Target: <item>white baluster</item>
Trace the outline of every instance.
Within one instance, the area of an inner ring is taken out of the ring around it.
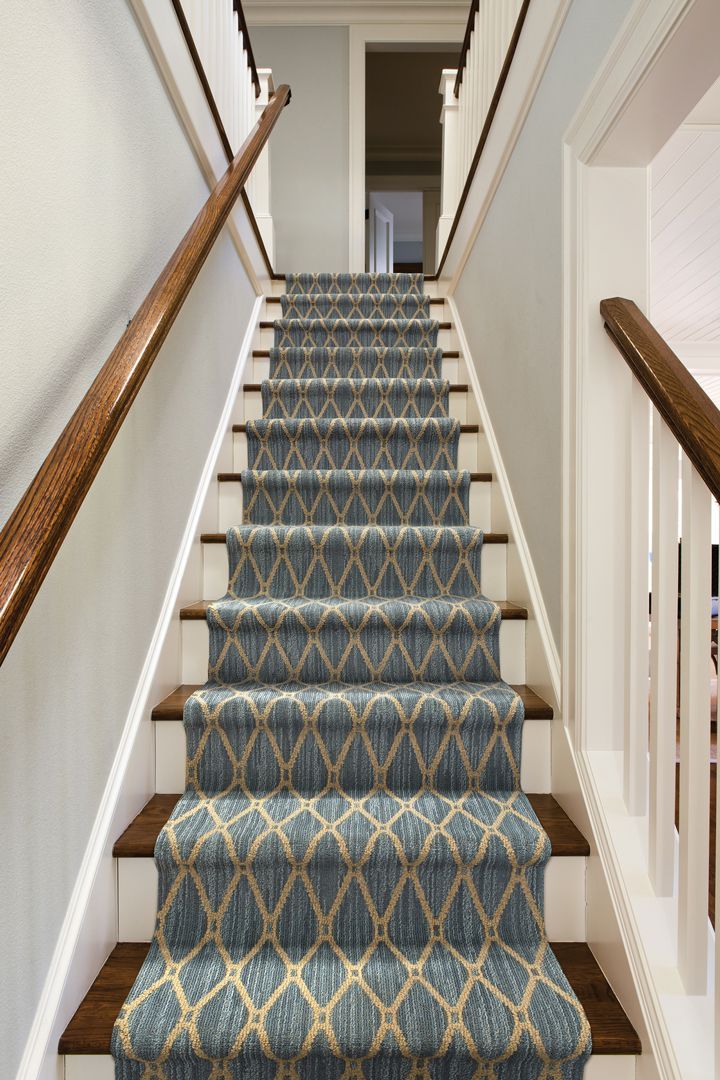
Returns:
[[[672,433],[655,409],[653,415],[653,494],[650,749],[649,848],[649,868],[651,880],[658,896],[673,895],[674,881],[675,827],[674,821],[675,793],[677,670],[677,554],[678,524],[678,445]]]
[[[483,74],[480,99],[483,122],[489,108],[492,92],[492,80],[490,38],[490,6],[493,0],[481,0],[481,8],[482,22],[478,34],[481,53]]]
[[[442,126],[441,202],[441,212],[437,228],[436,252],[438,261],[444,250],[458,204],[460,191],[458,128],[458,101],[454,95],[454,85],[457,74],[456,69],[444,69],[441,76],[439,91],[442,96],[441,122]]]
[[[710,670],[711,524],[711,496],[704,482],[690,461],[684,455],[682,471],[682,520],[680,653],[681,661],[679,833],[680,839],[678,914],[678,965],[687,994],[704,994],[707,990],[709,807],[710,730]]]
[[[469,171],[476,151],[479,127],[479,88],[482,76],[482,63],[481,42],[479,33],[480,23],[479,9],[475,15],[473,32],[471,40],[470,49],[472,56],[472,77],[469,89],[470,93],[470,128],[467,169]]]
[[[233,11],[233,18],[233,137],[233,145],[236,153],[243,141],[241,133],[240,110],[240,98],[242,50],[240,43],[239,13]]]
[[[462,138],[462,175],[463,183],[467,174],[469,163],[470,127],[470,80],[472,65],[472,50],[468,48],[460,91],[461,96],[463,123]]]
[[[240,73],[239,114],[240,119],[239,138],[239,144],[243,143],[247,135],[247,93],[246,70],[246,54],[244,50],[244,40],[242,32],[239,33],[239,69]]]
[[[628,813],[635,815],[645,815],[647,808],[648,774],[648,693],[649,635],[648,630],[649,540],[650,410],[646,391],[634,376],[632,381],[629,413],[630,441],[629,481],[626,500],[628,528],[627,638],[625,653],[627,660],[625,715],[624,793]]]
[[[274,262],[274,227],[271,212],[271,192],[269,147],[267,143],[260,155],[252,173],[253,185],[253,207],[258,225],[271,262]],[[272,69],[257,69],[261,90],[260,96],[256,100],[256,122],[259,118],[268,103],[272,84]]]

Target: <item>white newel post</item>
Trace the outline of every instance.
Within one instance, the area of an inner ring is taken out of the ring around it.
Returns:
[[[441,121],[443,127],[441,177],[441,212],[437,228],[436,259],[440,259],[445,248],[457,207],[459,196],[459,158],[458,101],[454,94],[454,86],[458,71],[451,69],[443,69],[441,77],[439,92],[443,98]]]
[[[252,205],[260,232],[271,262],[274,264],[274,227],[271,212],[270,168],[269,145],[265,144],[253,170]],[[269,100],[270,95],[273,90],[272,69],[258,69],[261,91],[260,95],[256,99],[255,114],[258,121]]]

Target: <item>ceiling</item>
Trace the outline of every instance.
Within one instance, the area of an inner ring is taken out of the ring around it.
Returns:
[[[651,169],[651,209],[652,315],[658,329],[690,367],[710,366],[720,367],[720,80],[707,94],[657,156]]]
[[[442,128],[440,122],[442,101],[439,89],[441,70],[457,66],[459,46],[455,49],[429,52],[368,51],[366,55],[366,167],[368,175],[378,176],[405,173],[431,175],[440,175]]]

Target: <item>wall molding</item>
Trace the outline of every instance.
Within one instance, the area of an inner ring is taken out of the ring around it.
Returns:
[[[159,690],[159,674],[163,666],[163,652],[173,620],[177,621],[181,589],[197,539],[208,493],[217,471],[217,462],[228,433],[262,309],[263,297],[256,297],[219,422],[209,448],[146,658],[137,684],[115,756],[56,945],[16,1080],[59,1080],[57,1042],[79,1002],[117,940],[116,873],[111,851],[116,837],[154,792],[154,756],[150,742],[150,790],[138,790],[132,767],[139,750],[148,760],[147,741],[139,746],[145,724],[150,734],[150,711],[165,689]],[[180,680],[179,650],[172,650],[175,654],[168,666],[176,665],[171,679],[177,686]]]

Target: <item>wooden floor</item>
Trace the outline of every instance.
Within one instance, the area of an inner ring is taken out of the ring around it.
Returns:
[[[113,1024],[134,982],[149,948],[147,943],[120,943],[114,949],[59,1042],[59,1054],[109,1054]],[[641,1053],[639,1039],[587,945],[583,943],[555,943],[552,947],[568,979],[584,1008],[591,1026],[594,1055],[620,1054],[631,1055]]]

